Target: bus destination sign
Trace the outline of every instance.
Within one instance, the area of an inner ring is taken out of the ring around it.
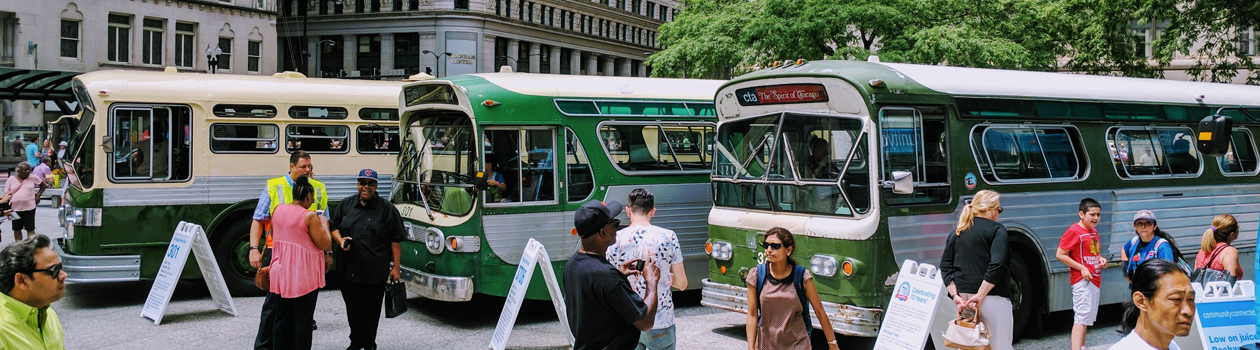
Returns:
[[[787,85],[777,85],[745,88],[736,90],[740,106],[750,106],[780,104],[822,102],[826,102],[829,100],[824,86],[820,84],[791,84]]]
[[[407,107],[423,104],[448,104],[459,105],[458,100],[451,86],[443,84],[420,84],[406,87],[404,91]]]

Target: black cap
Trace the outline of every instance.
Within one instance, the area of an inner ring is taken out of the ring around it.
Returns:
[[[575,212],[574,217],[574,223],[576,232],[580,237],[585,238],[599,232],[614,217],[620,214],[623,209],[623,205],[615,201],[611,201],[606,204],[597,200],[593,200],[586,203]]]

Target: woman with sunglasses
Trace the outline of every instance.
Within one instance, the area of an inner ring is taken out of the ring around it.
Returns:
[[[834,331],[823,308],[809,269],[799,266],[791,256],[794,250],[794,239],[792,233],[780,226],[767,230],[763,240],[765,262],[748,272],[746,279],[748,286],[748,297],[748,313],[746,329],[749,350],[811,349],[809,333],[812,326],[800,296],[804,294],[822,328],[822,332],[828,341],[828,349],[838,350]]]
[[[1129,240],[1124,246],[1121,252],[1122,256],[1123,274],[1132,289],[1132,275],[1139,265],[1145,261],[1156,258],[1168,260],[1175,263],[1182,259],[1182,253],[1169,235],[1158,228],[1155,214],[1148,210],[1141,210],[1134,215],[1133,225],[1137,235]],[[1137,321],[1138,315],[1135,308],[1129,308],[1131,302],[1126,301],[1124,320],[1120,329],[1121,333],[1127,334],[1131,329],[1129,325]]]
[[[993,350],[1013,350],[1013,306],[1010,300],[1008,234],[1004,226],[996,221],[1003,210],[1000,204],[1000,194],[991,190],[981,190],[964,207],[957,223],[956,230],[948,235],[939,267],[948,292],[960,312],[965,308],[978,309],[980,317],[989,328],[991,336],[990,345]]]

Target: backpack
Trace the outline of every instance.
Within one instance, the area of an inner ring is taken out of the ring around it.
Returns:
[[[1138,247],[1140,237],[1135,236],[1130,241],[1129,246],[1129,250],[1125,250],[1130,260],[1124,262],[1125,266],[1123,273],[1124,277],[1129,277],[1136,268],[1138,264],[1133,264],[1132,259],[1138,252]],[[1174,261],[1183,271],[1189,275],[1194,269],[1186,262],[1182,256],[1177,256],[1174,249]],[[1151,251],[1156,253],[1162,245],[1168,243],[1168,241],[1159,237],[1155,237],[1156,241],[1154,243],[1155,245]],[[1146,259],[1142,259],[1143,263]]]
[[[807,330],[807,336],[812,332],[813,328],[809,312],[810,308],[809,301],[807,297],[803,282],[804,280],[805,267],[796,264],[789,278],[793,279],[793,284],[802,307],[801,315]],[[760,308],[762,304],[760,300],[760,296],[767,277],[769,268],[768,264],[759,264],[757,268],[757,282],[756,289],[758,301],[758,324],[760,324]]]

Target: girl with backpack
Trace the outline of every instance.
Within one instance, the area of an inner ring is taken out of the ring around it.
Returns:
[[[964,207],[958,221],[955,232],[948,233],[939,268],[949,294],[961,313],[966,307],[978,310],[980,318],[988,327],[991,335],[990,346],[992,350],[1013,350],[1014,325],[1012,304],[1010,300],[1009,257],[1008,234],[1004,226],[996,221],[1003,210],[1000,203],[1000,194],[991,190],[981,190]]]
[[[809,269],[797,264],[791,256],[794,250],[794,239],[792,233],[780,226],[767,231],[762,240],[766,261],[750,271],[746,278],[748,289],[748,314],[746,330],[749,350],[811,349],[809,333],[812,329],[807,303],[812,307],[827,340],[829,350],[839,350],[834,331],[823,308]]]
[[[1140,264],[1148,260],[1157,258],[1169,260],[1179,265],[1183,273],[1188,274],[1190,269],[1183,263],[1182,253],[1168,234],[1158,228],[1155,214],[1148,210],[1141,210],[1134,215],[1133,225],[1137,234],[1126,243],[1121,251],[1123,274],[1132,289],[1132,276]],[[1126,301],[1123,317],[1123,321],[1119,330],[1123,334],[1128,334],[1132,329],[1130,325],[1135,324],[1139,316],[1136,308],[1131,307],[1132,301]]]

